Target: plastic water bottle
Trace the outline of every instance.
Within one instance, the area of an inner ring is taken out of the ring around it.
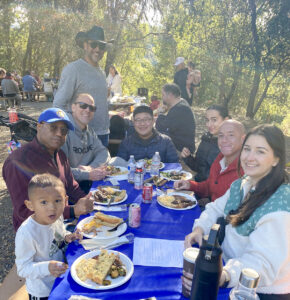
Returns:
[[[155,153],[152,159],[150,171],[150,175],[153,176],[159,176],[159,171],[161,159],[160,158],[159,152],[155,152]]]
[[[231,290],[229,297],[230,300],[259,300],[259,296],[256,294],[256,290],[259,280],[259,275],[255,270],[248,268],[243,268],[240,275],[239,283],[236,287]]]
[[[128,163],[128,182],[130,183],[134,183],[134,179],[136,166],[136,162],[134,158],[134,155],[130,155],[130,157]]]

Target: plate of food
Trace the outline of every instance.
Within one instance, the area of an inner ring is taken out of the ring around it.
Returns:
[[[88,238],[101,239],[110,239],[119,236],[125,232],[127,228],[127,223],[122,223],[123,219],[111,215],[107,215],[101,212],[98,212],[93,216],[88,217],[82,220],[77,224],[77,228],[82,232],[84,236]],[[116,230],[111,232],[108,230],[118,225],[120,224]]]
[[[114,288],[122,285],[128,281],[132,277],[134,270],[134,266],[131,260],[127,256],[120,252],[111,250],[95,250],[84,254],[75,260],[71,267],[70,271],[73,279],[80,285],[87,288],[98,290],[106,290]]]
[[[186,171],[173,170],[169,170],[167,171],[162,171],[160,172],[160,176],[168,180],[174,181],[183,180],[188,180],[192,178],[192,174],[191,173]]]
[[[175,192],[171,192],[173,193],[165,194],[161,195],[157,197],[157,202],[162,206],[169,209],[176,210],[187,210],[192,208],[196,206],[197,205],[197,201],[194,196],[188,194]]]
[[[94,200],[96,204],[104,205],[108,205],[110,202],[110,205],[116,205],[121,203],[125,201],[128,197],[126,190],[121,190],[107,186],[106,187],[100,186],[98,186],[96,190],[92,192]]]
[[[142,160],[138,160],[140,161],[144,161],[144,167],[146,168],[146,172],[150,172],[151,165],[152,163],[152,159],[144,159]],[[160,162],[160,164],[159,169],[163,169],[165,166],[166,165],[162,162]]]
[[[106,170],[108,173],[107,177],[111,177],[117,179],[126,179],[126,178],[128,174],[128,169],[125,167],[118,166],[114,166],[108,165],[107,167],[106,165]]]
[[[136,103],[133,97],[127,96],[115,96],[110,100],[110,104],[115,105],[132,105],[136,104]]]

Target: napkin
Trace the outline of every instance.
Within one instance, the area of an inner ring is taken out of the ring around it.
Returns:
[[[127,211],[127,205],[119,205],[109,206],[111,207],[99,205],[94,204],[94,210],[101,211],[116,211],[114,212],[121,211]]]
[[[102,300],[99,298],[91,298],[80,295],[73,295],[67,300]]]
[[[117,237],[112,237],[114,238],[106,239],[85,239],[79,242],[81,243],[85,250],[90,250],[98,248],[104,247],[117,240],[119,238]]]

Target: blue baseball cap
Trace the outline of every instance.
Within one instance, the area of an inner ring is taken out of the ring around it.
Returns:
[[[62,110],[58,108],[48,108],[42,112],[38,119],[38,123],[44,122],[48,123],[52,123],[56,122],[61,121],[65,122],[68,127],[68,129],[73,130],[74,130],[74,127],[72,123],[69,119],[66,113]]]

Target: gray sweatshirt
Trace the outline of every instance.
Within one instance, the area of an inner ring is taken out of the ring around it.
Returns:
[[[17,94],[21,93],[19,91],[19,88],[17,84],[14,80],[10,79],[4,79],[6,78],[2,79],[1,83],[3,95]]]
[[[55,107],[61,108],[67,112],[71,112],[71,104],[78,94],[83,93],[89,93],[94,99],[97,109],[95,113],[94,118],[89,125],[95,131],[97,135],[109,134],[109,120],[107,96],[107,85],[104,72],[99,67],[97,68],[91,65],[82,59],[80,59],[65,66],[62,72],[58,89],[54,98],[53,105]]]
[[[69,161],[74,178],[79,182],[85,180],[89,180],[89,172],[79,169],[78,166],[81,165],[94,167],[98,167],[103,163],[109,162],[110,158],[109,152],[99,139],[96,134],[92,129],[88,128],[82,131],[79,126],[75,122],[73,116],[68,112],[68,116],[72,122],[76,130],[74,131],[69,130],[65,143],[62,148],[66,155]]]

